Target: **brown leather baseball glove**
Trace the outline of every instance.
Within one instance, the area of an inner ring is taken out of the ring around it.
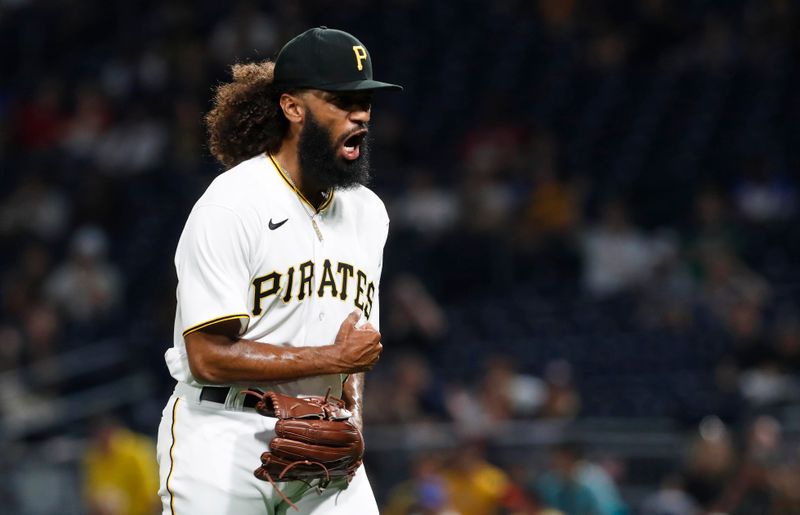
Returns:
[[[276,418],[275,435],[269,443],[269,450],[261,455],[262,464],[254,473],[259,479],[268,481],[283,495],[274,482],[300,480],[308,482],[315,479],[320,479],[319,487],[324,488],[332,479],[339,478],[351,479],[362,462],[364,447],[363,438],[359,429],[349,421],[352,415],[346,408],[343,400],[327,395],[297,398],[270,391],[263,393],[247,389],[246,394],[259,396],[255,409],[262,415]]]

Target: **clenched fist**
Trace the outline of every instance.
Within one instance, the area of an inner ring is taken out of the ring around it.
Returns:
[[[360,327],[355,327],[362,313],[357,310],[349,314],[347,318],[342,322],[334,343],[334,348],[337,352],[345,373],[355,373],[370,370],[378,360],[382,350],[381,335],[369,322]]]

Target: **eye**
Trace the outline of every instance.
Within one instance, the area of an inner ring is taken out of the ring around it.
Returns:
[[[339,108],[347,111],[364,110],[370,110],[372,101],[372,96],[371,92],[356,92],[352,93],[340,93],[334,94],[327,100]]]

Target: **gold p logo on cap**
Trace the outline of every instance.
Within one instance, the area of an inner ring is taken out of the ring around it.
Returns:
[[[363,66],[362,61],[367,60],[367,55],[366,51],[364,47],[360,45],[355,45],[352,47],[356,57],[358,71],[363,71]]]

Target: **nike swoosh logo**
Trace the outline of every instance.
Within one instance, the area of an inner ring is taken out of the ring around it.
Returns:
[[[289,220],[287,219],[289,218],[277,223],[273,223],[272,219],[270,219],[268,225],[270,230],[275,230],[280,227]]]

